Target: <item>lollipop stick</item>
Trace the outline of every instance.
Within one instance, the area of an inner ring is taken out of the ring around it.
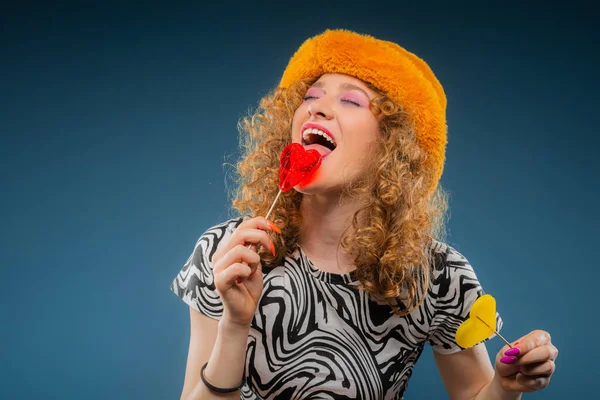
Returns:
[[[265,218],[265,219],[269,219],[268,218],[274,207],[276,203],[282,192],[280,189],[272,204]],[[250,249],[253,245],[251,244],[246,247]]]
[[[478,316],[476,317],[483,323],[499,337],[511,348],[512,348],[511,344],[497,331],[496,330],[491,328],[485,321]]]
[[[279,191],[272,204],[265,218],[266,219],[268,219],[276,203],[282,192],[282,190],[279,190]]]

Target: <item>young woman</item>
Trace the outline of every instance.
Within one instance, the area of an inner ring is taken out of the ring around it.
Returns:
[[[243,156],[238,168],[241,183],[234,204],[241,216],[208,229],[200,238],[186,264],[170,286],[190,307],[191,328],[189,352],[182,399],[240,398],[249,399],[401,399],[414,366],[427,342],[431,346],[450,399],[519,399],[522,392],[539,390],[548,385],[558,352],[546,331],[533,331],[499,352],[492,367],[484,342],[465,350],[455,343],[455,330],[468,316],[472,304],[484,292],[466,258],[440,240],[446,201],[438,182],[443,169],[446,140],[445,97],[443,89],[425,62],[395,44],[345,30],[330,30],[306,41],[291,59],[275,92],[263,99],[257,113],[241,123]],[[321,153],[322,162],[316,174],[280,197],[268,221],[264,218],[279,190],[279,157],[284,147],[293,142]]]

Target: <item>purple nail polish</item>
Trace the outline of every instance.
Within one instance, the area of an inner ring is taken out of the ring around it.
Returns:
[[[516,356],[520,354],[520,350],[518,348],[514,347],[504,352],[505,356]]]
[[[516,367],[517,371],[521,372],[519,371],[521,371],[520,366],[521,365],[517,365]]]
[[[505,356],[500,359],[500,362],[506,364],[512,364],[516,362],[516,358],[512,356]]]

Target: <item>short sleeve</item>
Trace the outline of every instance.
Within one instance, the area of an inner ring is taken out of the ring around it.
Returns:
[[[223,307],[220,297],[216,291],[213,276],[212,256],[217,248],[219,243],[230,235],[242,220],[240,219],[233,219],[211,228],[201,235],[196,244],[192,253],[172,282],[169,289],[184,301],[184,302],[197,311],[211,318],[219,320],[222,315],[223,311]]]
[[[460,253],[446,244],[437,243],[435,257],[435,264],[431,278],[430,294],[432,298],[433,316],[429,332],[429,342],[434,351],[443,354],[451,354],[464,349],[456,343],[455,334],[460,324],[468,318],[472,306],[476,299],[485,293],[469,261]],[[496,312],[496,330],[500,331],[503,323],[500,315]],[[495,336],[495,334],[484,341],[484,342]]]

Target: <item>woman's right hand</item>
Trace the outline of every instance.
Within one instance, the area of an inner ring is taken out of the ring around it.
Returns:
[[[279,228],[265,218],[257,217],[242,222],[228,238],[220,243],[212,258],[214,279],[216,289],[222,300],[224,307],[223,319],[230,323],[242,326],[249,326],[252,320],[262,293],[263,285],[262,269],[259,255],[255,251],[256,245],[260,244],[274,254],[274,247],[266,231],[273,231],[280,233]]]

